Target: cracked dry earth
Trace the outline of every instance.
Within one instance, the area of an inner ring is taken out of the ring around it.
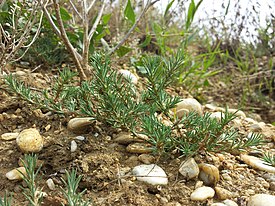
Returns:
[[[196,189],[206,184],[197,177],[188,180],[178,172],[184,159],[174,155],[159,158],[150,154],[143,154],[147,150],[137,149],[127,149],[132,143],[143,145],[142,140],[134,138],[118,130],[111,129],[97,122],[90,125],[83,131],[73,132],[68,130],[67,125],[70,118],[62,118],[54,114],[49,113],[33,108],[3,90],[0,93],[0,134],[2,138],[4,133],[18,133],[27,128],[36,128],[44,139],[44,147],[38,154],[38,158],[42,163],[42,167],[37,184],[46,194],[43,200],[42,206],[56,206],[67,203],[59,189],[63,184],[60,179],[64,177],[65,169],[77,168],[78,174],[83,175],[80,185],[80,190],[87,189],[84,197],[91,199],[94,205],[110,206],[115,205],[150,206],[194,206],[198,205],[229,206],[237,205],[242,206],[248,205],[263,206],[274,206],[275,202],[255,204],[248,200],[256,194],[266,194],[274,200],[275,192],[275,167],[267,172],[265,167],[259,168],[245,160],[241,154],[217,153],[202,153],[195,156],[194,160],[199,164],[207,164],[217,168],[220,176],[217,182],[209,187],[214,189],[214,194],[201,200],[192,200],[191,195]],[[20,187],[27,187],[22,180],[10,180],[6,179],[6,173],[19,166],[18,160],[24,155],[18,148],[15,139],[7,140],[2,139],[0,141],[0,196],[3,197],[6,190],[13,193],[13,205],[18,206],[28,205]],[[265,145],[253,149],[249,152],[248,157],[259,157],[265,152],[275,153],[275,131],[274,126],[259,121],[255,121],[246,114],[246,116],[240,116],[231,124],[241,132],[248,135],[252,131],[262,133],[266,141]],[[163,169],[168,176],[168,185],[151,185],[138,180],[131,174],[131,170],[137,165],[154,163]],[[32,81],[33,86],[40,88],[47,87],[48,75],[37,73],[29,73],[25,71],[19,71],[22,79]],[[215,112],[223,109],[210,105],[203,105],[204,112]],[[50,190],[46,182],[50,177],[56,186],[54,190]],[[77,147],[75,151],[71,152],[71,140],[76,141]],[[116,141],[121,135],[123,140]]]

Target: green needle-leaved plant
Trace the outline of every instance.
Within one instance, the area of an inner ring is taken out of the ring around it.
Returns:
[[[25,155],[23,160],[22,163],[26,171],[26,174],[21,173],[23,176],[23,181],[26,183],[27,187],[28,188],[21,188],[23,189],[23,193],[25,197],[28,201],[30,206],[40,206],[41,202],[42,202],[43,194],[41,189],[39,189],[36,182],[38,173],[39,173],[41,166],[41,164],[36,170],[37,162],[37,156],[35,155]]]
[[[266,153],[264,153],[262,159],[266,164],[271,166],[275,167],[275,155],[268,152]]]
[[[144,117],[142,125],[143,132],[150,137],[149,143],[151,143],[154,151],[158,150],[158,153],[177,151],[183,156],[191,156],[201,151],[210,152],[220,152],[224,151],[233,153],[248,149],[250,147],[259,145],[263,143],[261,135],[257,134],[253,134],[251,138],[248,139],[242,136],[235,130],[228,125],[235,117],[235,115],[227,112],[225,112],[225,116],[221,118],[221,121],[211,118],[209,112],[201,116],[195,112],[191,112],[180,120],[178,120],[172,127],[164,125],[154,116]]]
[[[77,174],[76,170],[73,169],[71,172],[66,171],[66,180],[62,179],[63,184],[64,182],[65,188],[61,188],[63,194],[67,200],[67,202],[68,206],[89,206],[90,204],[90,202],[88,201],[84,201],[82,197],[86,190],[83,190],[83,191],[79,193],[77,190],[78,190],[79,183],[82,177],[81,175],[79,176],[77,176]],[[64,206],[63,202],[62,205]]]
[[[9,197],[8,192],[5,192],[5,194],[2,200],[1,196],[0,199],[0,206],[12,206],[12,196],[10,195]]]

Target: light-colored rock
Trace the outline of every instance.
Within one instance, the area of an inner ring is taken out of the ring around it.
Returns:
[[[227,206],[237,206],[239,205],[235,202],[231,200],[227,199],[228,200],[224,200],[223,203]]]
[[[6,140],[7,141],[16,139],[19,134],[20,133],[5,133],[1,135],[1,139],[4,140]]]
[[[192,193],[190,197],[192,199],[190,200],[197,201],[203,201],[209,198],[210,198],[214,197],[215,193],[214,189],[213,189],[210,187],[203,186],[203,187],[198,188]]]
[[[179,109],[181,110],[177,110],[176,113],[177,118],[181,119],[183,116],[188,115],[189,111],[188,109]]]
[[[150,164],[154,163],[155,159],[155,157],[149,154],[141,154],[141,156],[140,154],[138,158],[139,160],[140,161],[145,164]]]
[[[122,69],[118,71],[121,75],[127,79],[129,79],[133,84],[137,84],[138,82],[138,77],[134,74],[128,70],[127,70]]]
[[[152,148],[151,150],[150,145],[143,143],[132,143],[134,144],[129,144],[126,148],[126,150],[130,153],[137,153],[139,154],[150,153],[152,152]]]
[[[221,203],[213,203],[209,206],[227,206],[225,204]]]
[[[269,188],[271,191],[275,191],[275,182],[270,182],[270,187]]]
[[[70,149],[72,153],[76,151],[77,149],[77,144],[73,139],[71,142]]]
[[[228,112],[231,113],[235,113],[235,116],[239,117],[246,118],[246,116],[244,112],[240,110],[234,109],[228,109]]]
[[[46,182],[47,185],[50,190],[55,190],[55,184],[51,178],[49,178]]]
[[[211,104],[205,104],[204,107],[209,110],[215,111],[216,110],[216,106],[215,106]]]
[[[190,113],[190,111],[194,111],[201,115],[203,114],[202,107],[202,106],[196,99],[190,98],[185,98],[187,99],[182,99],[181,102],[180,102],[176,105],[175,112],[176,114],[178,110],[179,111],[183,109],[188,110]]]
[[[138,138],[133,136],[129,133],[122,132],[118,134],[115,137],[114,141],[120,144],[127,145],[134,142],[141,142],[142,140]]]
[[[10,180],[22,180],[23,178],[23,174],[26,175],[27,175],[26,170],[24,167],[21,167],[14,169],[10,171],[7,173],[6,172],[6,177]]]
[[[157,165],[153,164],[149,164],[151,165],[140,165],[133,168],[132,173],[135,177],[136,175],[137,180],[145,182],[152,185],[164,185],[168,184],[168,180],[167,176],[165,172],[162,168]]]
[[[42,150],[44,141],[43,137],[40,134],[38,130],[34,128],[29,128],[31,129],[26,129],[20,132],[18,136],[17,137],[16,142],[21,151],[25,153],[29,153],[33,152],[34,153],[39,152]]]
[[[215,112],[211,114],[210,117],[210,118],[215,119],[219,121],[221,121],[221,118],[224,118],[225,116],[223,112]]]
[[[197,181],[194,187],[194,189],[196,189],[203,186],[203,181]]]
[[[229,199],[232,197],[232,193],[229,191],[221,187],[217,187],[217,186],[213,189],[215,189],[216,194],[218,198],[218,199],[222,200]]]
[[[78,136],[74,138],[77,140],[82,141],[86,140],[85,139],[85,137],[83,136]]]
[[[275,196],[267,194],[258,194],[251,196],[248,201],[247,204],[247,206],[275,206]]]
[[[194,159],[195,158],[191,158],[187,160],[182,162],[182,164],[180,166],[179,171],[183,177],[185,177],[187,180],[192,179],[197,177],[199,173],[199,168],[197,164]]]
[[[220,178],[219,171],[217,167],[213,165],[209,164],[202,163],[198,165],[200,170],[199,176],[200,180],[202,180],[203,181],[205,185],[211,185],[209,186],[216,185]]]
[[[254,156],[247,155],[245,154],[241,154],[240,156],[243,161],[247,164],[251,166],[252,168],[257,169],[268,172],[273,173],[275,173],[275,167],[270,166],[268,165],[262,160]]]
[[[85,131],[85,128],[86,130],[88,126],[92,124],[95,119],[90,117],[86,117],[84,118],[74,118],[69,121],[67,127],[70,131],[77,132]]]

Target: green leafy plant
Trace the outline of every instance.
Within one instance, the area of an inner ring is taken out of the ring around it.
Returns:
[[[207,113],[202,116],[194,112],[192,112],[177,121],[173,126],[167,126],[160,122],[157,118],[152,115],[148,117],[144,117],[142,125],[143,132],[151,138],[148,142],[152,144],[152,149],[159,154],[170,153],[173,151],[178,151],[183,156],[191,156],[201,151],[210,152],[218,152],[225,151],[235,153],[249,148],[250,147],[259,145],[263,143],[261,135],[255,134],[248,140],[244,137],[239,135],[237,131],[232,129],[229,124],[235,117],[235,115],[227,112],[225,112],[224,117],[221,117],[221,121],[211,118],[209,113]]]
[[[23,188],[22,186],[24,196],[28,201],[30,206],[38,206],[41,204],[43,196],[42,190],[38,188],[37,183],[36,185],[37,176],[40,170],[41,166],[41,164],[36,170],[37,162],[37,156],[35,155],[26,155],[25,154],[24,159],[22,162],[23,165],[26,170],[26,174],[23,173],[19,171],[23,176],[23,181],[26,183],[27,187],[28,188]]]
[[[12,198],[11,194],[10,197],[6,191],[5,194],[2,200],[1,196],[0,199],[0,206],[12,206]]]
[[[268,152],[266,153],[264,153],[262,158],[265,163],[271,166],[275,167],[275,155]]]
[[[65,188],[61,188],[63,194],[67,200],[69,206],[88,206],[90,205],[90,201],[84,201],[82,197],[86,190],[83,190],[83,191],[79,193],[77,190],[78,190],[79,183],[81,180],[82,176],[77,176],[77,174],[76,170],[72,169],[70,172],[66,171],[66,180],[62,179],[63,184],[64,182]],[[64,205],[63,202],[62,205]]]

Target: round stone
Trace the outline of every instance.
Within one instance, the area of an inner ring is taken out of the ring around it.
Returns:
[[[247,206],[274,206],[275,204],[275,196],[267,194],[257,194],[252,196],[248,199]]]
[[[215,193],[214,189],[213,189],[210,187],[203,186],[203,187],[198,188],[192,193],[190,198],[192,199],[190,200],[199,201],[203,201],[209,198],[210,198],[214,197]]]
[[[199,168],[197,164],[194,159],[195,158],[192,158],[188,159],[189,160],[183,162],[180,167],[179,172],[187,179],[192,179],[198,176],[199,172]]]
[[[38,130],[34,128],[29,128],[31,129],[26,129],[21,132],[20,133],[17,137],[16,142],[18,146],[22,152],[27,153],[38,152],[42,150],[43,146],[43,142],[44,142],[43,138],[40,134]]]
[[[180,111],[180,110],[184,111],[181,113],[183,114],[188,111],[191,112],[189,111],[194,111],[201,115],[203,114],[202,107],[202,106],[196,99],[190,98],[185,98],[187,99],[182,99],[182,101],[177,104],[176,107],[176,113]]]
[[[199,175],[199,179],[203,181],[205,185],[210,185],[208,186],[216,185],[220,178],[219,171],[217,167],[213,165],[209,164],[202,163],[200,164],[199,165],[200,172]]]

